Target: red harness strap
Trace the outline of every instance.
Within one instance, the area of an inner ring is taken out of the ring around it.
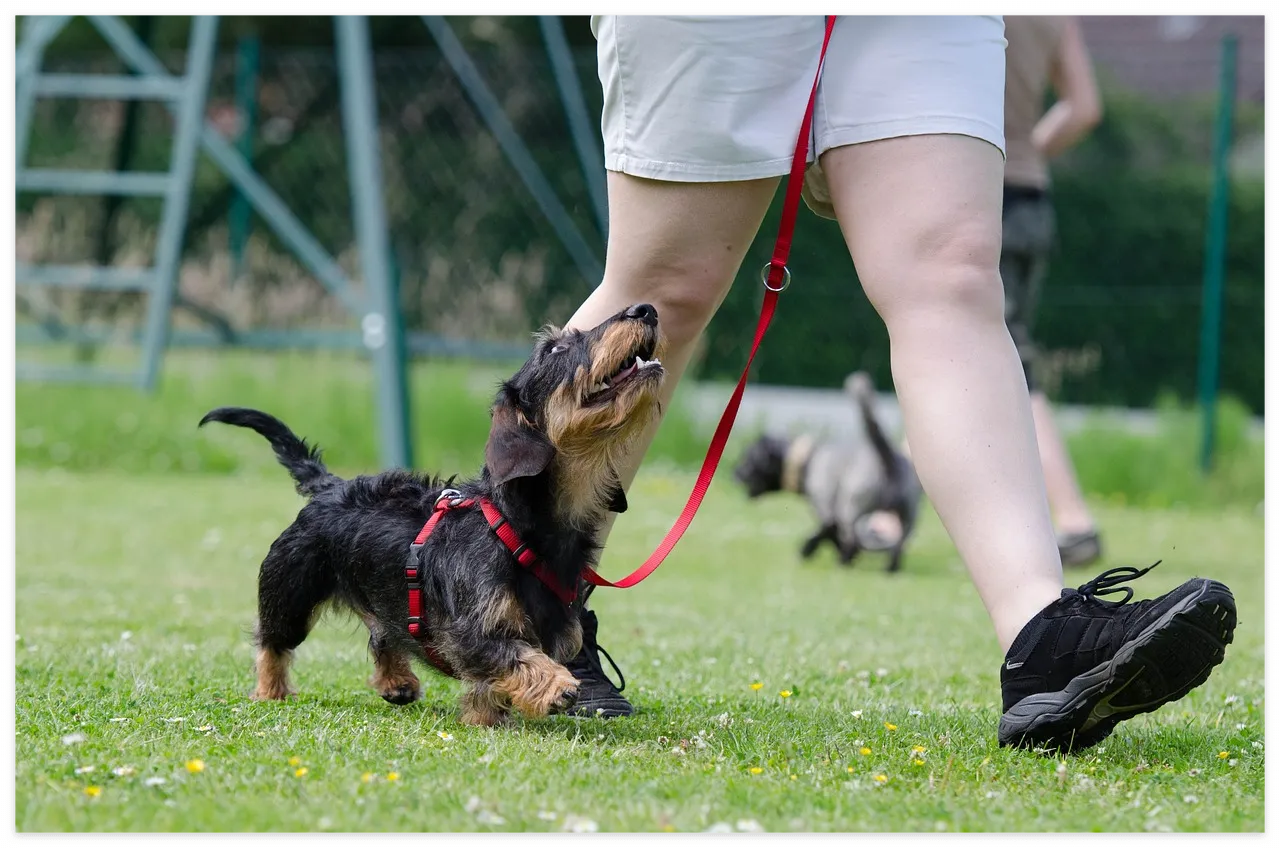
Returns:
[[[446,489],[437,500],[432,514],[410,546],[410,554],[405,569],[406,582],[408,587],[409,633],[423,643],[429,660],[444,673],[454,676],[447,664],[427,643],[427,630],[423,606],[424,576],[421,552],[428,538],[447,511],[479,505],[489,526],[512,554],[520,565],[529,570],[567,606],[577,598],[577,586],[566,588],[560,584],[542,559],[524,543],[494,504],[486,498],[464,498],[457,490]]]
[[[762,271],[762,281],[766,290],[752,346],[744,369],[713,436],[707,454],[692,492],[676,522],[651,556],[631,574],[615,582],[608,581],[589,567],[584,570],[584,578],[593,585],[626,588],[636,585],[657,569],[679,540],[692,521],[711,483],[734,422],[748,378],[751,366],[775,311],[779,293],[789,286],[791,276],[786,264],[790,251],[807,160],[808,144],[816,94],[822,66],[835,22],[835,16],[826,16],[825,32],[816,73],[809,99],[799,131],[786,191],[773,257]]]

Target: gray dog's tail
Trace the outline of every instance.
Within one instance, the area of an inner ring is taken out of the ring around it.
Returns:
[[[322,462],[320,448],[308,444],[296,435],[280,420],[266,413],[251,409],[234,407],[223,407],[212,410],[201,419],[199,427],[211,421],[225,423],[254,430],[269,441],[280,464],[287,469],[295,481],[299,495],[313,496],[337,478],[329,472]]]
[[[845,389],[855,400],[859,408],[867,434],[885,471],[886,476],[892,479],[897,475],[897,461],[898,453],[882,430],[874,409],[874,388],[870,377],[864,372],[859,371],[847,376],[845,383]]]

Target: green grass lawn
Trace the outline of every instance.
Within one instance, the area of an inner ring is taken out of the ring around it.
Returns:
[[[243,475],[84,473],[20,468],[17,475],[16,820],[17,830],[706,830],[712,828],[835,831],[1262,830],[1264,823],[1263,519],[1254,512],[1143,511],[1098,505],[1111,565],[1165,563],[1136,585],[1148,597],[1200,573],[1231,584],[1240,605],[1236,640],[1210,681],[1181,701],[1122,725],[1104,745],[1067,759],[996,748],[999,651],[984,611],[937,519],[929,514],[899,576],[887,576],[876,554],[843,571],[828,553],[803,566],[794,553],[810,522],[804,503],[784,495],[749,504],[723,474],[683,542],[656,576],[632,591],[600,590],[592,600],[602,619],[601,641],[623,668],[638,713],[633,719],[519,721],[507,729],[466,728],[457,722],[458,683],[427,674],[424,701],[404,708],[385,704],[363,683],[371,670],[363,627],[350,618],[326,618],[299,651],[291,704],[250,702],[256,569],[265,549],[301,505],[283,471]],[[639,480],[605,566],[615,576],[639,563],[674,519],[693,479],[691,475],[650,473]],[[1077,585],[1097,571],[1067,575]]]

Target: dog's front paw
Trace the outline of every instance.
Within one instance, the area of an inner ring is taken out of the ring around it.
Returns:
[[[532,652],[520,661],[512,674],[495,682],[494,690],[511,703],[513,707],[529,718],[540,718],[570,708],[577,700],[578,681],[566,668],[540,652]]]
[[[550,714],[561,714],[566,712],[576,704],[578,697],[578,686],[575,680],[575,684],[571,687],[564,689],[551,705],[549,711]]]

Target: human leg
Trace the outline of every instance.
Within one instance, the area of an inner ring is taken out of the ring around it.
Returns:
[[[957,134],[899,138],[828,150],[822,159],[837,214],[864,287],[888,328],[895,383],[919,476],[967,566],[994,624],[1006,657],[1001,673],[1004,712],[998,736],[1001,744],[1078,750],[1103,740],[1119,722],[1179,698],[1203,682],[1222,659],[1235,627],[1235,601],[1226,585],[1199,577],[1160,597],[1128,604],[1133,591],[1116,585],[1143,575],[1136,569],[1113,569],[1074,590],[1061,590],[1061,569],[1050,520],[1025,378],[1004,318],[999,272],[999,151],[985,142]],[[1121,603],[1102,602],[1097,596],[1116,591],[1128,593]]]
[[[1051,513],[1059,532],[1058,545],[1063,565],[1085,565],[1097,559],[1101,551],[1095,524],[1080,488],[1072,461],[1058,429],[1047,397],[1038,387],[1035,372],[1037,349],[1032,337],[1032,328],[1047,267],[1048,254],[1052,246],[1056,224],[1050,199],[1045,190],[1006,183],[1004,190],[1003,226],[1000,271],[1005,293],[1005,319],[1020,356],[1031,395],[1032,414]]]
[[[999,150],[984,141],[962,135],[922,135],[838,147],[826,152],[821,159],[834,205],[865,291],[886,324],[890,336],[892,369],[912,455],[925,489],[962,556],[1005,649],[1032,616],[1060,594],[1062,579],[1040,468],[1027,391],[1017,353],[1004,322],[1002,285],[998,274],[1002,160]]]
[[[655,306],[667,345],[662,357],[666,376],[662,391],[662,408],[665,413],[702,334],[727,293],[762,220],[779,178],[723,183],[677,183],[644,179],[617,172],[608,172],[610,233],[603,281],[570,319],[567,326],[586,330],[628,305],[644,301]],[[573,714],[610,717],[631,714],[632,708],[604,673],[596,636],[598,621],[594,611],[583,610],[583,651],[566,665],[581,683]],[[627,490],[661,422],[661,417],[650,425],[616,472]],[[608,538],[615,516],[610,516],[601,532],[601,545]]]
[[[1033,391],[1031,395],[1031,406],[1042,465],[1050,503],[1058,530],[1065,535],[1083,534],[1096,531],[1096,525],[1085,501],[1069,454],[1055,421],[1050,403],[1043,392]]]
[[[823,30],[821,16],[733,17],[592,16],[592,29],[598,40],[598,69],[604,96],[602,126],[610,208],[610,234],[603,281],[569,321],[569,327],[589,328],[622,306],[642,300],[655,305],[666,340],[663,408],[667,408],[705,327],[723,299],[756,232],[781,175],[788,171],[795,141],[790,123],[777,117],[793,111],[799,119],[816,69]],[[581,683],[576,714],[628,715],[633,710],[604,673],[595,636],[599,624],[594,612],[583,609],[583,651],[567,665]],[[660,423],[654,421],[616,472],[627,489]],[[601,532],[602,545],[613,527],[612,515]]]

